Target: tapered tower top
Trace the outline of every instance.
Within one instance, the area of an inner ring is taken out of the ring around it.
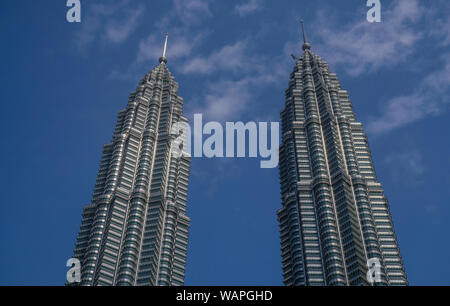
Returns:
[[[302,47],[304,51],[309,50],[311,49],[311,45],[307,42],[305,30],[304,25],[304,21],[302,20],[300,21],[302,26],[303,39],[304,43]]]
[[[165,40],[162,56],[159,60],[160,63],[165,62],[163,63],[167,63],[168,59],[167,61],[166,55],[167,47],[168,38],[168,34],[166,32],[165,36]]]

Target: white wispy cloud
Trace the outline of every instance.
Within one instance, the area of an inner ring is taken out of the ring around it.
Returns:
[[[246,65],[247,61],[244,56],[245,56],[245,52],[246,44],[244,41],[239,41],[231,45],[227,45],[205,57],[197,56],[187,61],[184,65],[182,71],[187,74],[191,73],[204,74],[209,74],[218,71],[235,71],[238,69],[242,69]]]
[[[108,78],[112,80],[136,80],[142,72],[141,70],[142,64],[151,63],[156,64],[162,53],[164,38],[164,33],[169,33],[169,42],[167,52],[167,57],[170,62],[174,62],[191,56],[192,51],[209,33],[208,29],[200,27],[201,23],[212,16],[210,8],[210,1],[204,0],[173,0],[171,9],[159,19],[155,20],[154,25],[154,29],[151,34],[139,41],[138,49],[135,60],[124,70],[115,69],[109,74]]]
[[[242,113],[251,97],[250,86],[251,80],[247,78],[235,81],[233,80],[222,80],[208,84],[207,91],[203,97],[200,107],[193,111],[197,113],[201,113],[210,120],[231,120],[237,114]]]
[[[450,43],[450,15],[445,15],[433,8],[427,7],[425,3],[414,0],[397,0],[382,8],[382,23],[368,23],[363,16],[342,26],[331,20],[327,11],[319,11],[317,20],[314,25],[315,35],[318,40],[313,43],[314,48],[318,49],[317,53],[324,57],[333,66],[353,77],[369,74],[383,70],[393,69],[400,64],[406,63],[424,47],[429,46],[424,42],[431,38],[439,41],[434,46],[447,47]],[[368,132],[372,134],[382,134],[427,117],[437,115],[445,111],[449,103],[450,68],[449,52],[440,59],[442,63],[441,68],[427,73],[413,91],[403,95],[396,96],[380,103],[380,114],[376,117],[369,118],[368,127]],[[448,2],[441,1],[439,6],[450,9]]]
[[[430,31],[430,36],[437,38],[439,41],[438,45],[444,47],[446,47],[450,45],[450,15],[445,19],[439,19],[435,20],[434,24],[431,30]],[[450,6],[449,9],[450,11]]]
[[[210,8],[210,1],[206,0],[173,0],[173,6],[174,12],[181,21],[186,25],[192,25],[197,24],[207,17],[211,17],[212,15]]]
[[[169,47],[167,51],[167,57],[171,60],[175,60],[181,58],[190,56],[192,51],[198,43],[208,35],[208,30],[199,26],[200,24],[212,16],[210,5],[211,1],[205,0],[172,0],[172,9],[167,12],[167,14],[155,22],[155,27],[160,30],[161,36],[164,32],[169,34]],[[161,38],[157,35],[153,33],[146,38],[140,41],[137,57],[138,62],[150,60],[154,61],[161,56],[162,47]]]
[[[262,1],[260,0],[247,0],[246,3],[242,4],[239,4],[235,6],[235,11],[241,16],[245,16],[249,14],[262,9]]]
[[[431,28],[429,32],[430,36],[438,40],[438,46],[445,47],[450,46],[450,14],[447,13],[450,12],[450,2],[446,0],[437,0],[432,4],[438,4],[431,9],[429,13],[430,17],[429,27]],[[445,14],[439,14],[443,12],[448,12]]]
[[[423,33],[412,26],[423,18],[427,9],[416,0],[400,0],[392,2],[388,7],[382,9],[382,23],[370,23],[365,20],[365,15],[343,27],[339,27],[330,17],[329,12],[321,11],[314,25],[315,35],[320,40],[313,45],[318,48],[320,54],[332,64],[340,67],[353,77],[365,73],[374,72],[382,68],[391,67],[407,60],[408,56],[412,54],[419,40],[423,37]]]
[[[202,0],[171,0],[172,5],[170,10],[166,11],[162,17],[155,22],[154,26],[161,31],[171,33],[174,31],[184,33],[186,37],[190,37],[192,35],[196,35],[195,32],[201,31],[205,31],[205,28],[199,29],[204,21],[210,19],[213,15],[210,6],[214,1]]]
[[[151,67],[157,64],[159,59],[162,55],[164,40],[164,35],[161,33],[160,35],[152,34],[145,39],[140,41],[136,58],[125,70],[114,69],[108,76],[109,80],[131,81],[136,82],[142,75],[142,67],[148,65]],[[180,36],[173,36],[169,35],[169,46],[167,50],[166,56],[170,62],[187,57],[191,54],[192,49],[195,44],[196,39],[200,39],[200,36],[192,40],[188,40]]]
[[[443,56],[441,69],[434,71],[425,76],[418,88],[409,94],[395,97],[382,104],[382,112],[378,117],[369,119],[368,128],[368,132],[372,134],[381,134],[386,133],[394,129],[416,121],[425,117],[438,115],[447,110],[450,103],[450,53]]]
[[[81,25],[80,31],[75,34],[74,41],[80,51],[85,52],[93,44],[97,41],[109,43],[118,44],[125,42],[130,35],[137,27],[141,19],[143,10],[143,5],[127,0],[122,0],[118,1],[105,1],[101,3],[94,3],[90,5],[86,5],[86,14]]]
[[[124,21],[108,21],[105,28],[105,35],[107,40],[114,43],[121,43],[125,41],[137,26],[139,22],[143,12],[141,8],[132,9],[127,12],[124,17]]]
[[[207,83],[205,90],[196,102],[192,101],[187,107],[190,113],[201,113],[210,120],[214,120],[223,121],[227,120],[236,121],[246,112],[257,109],[258,103],[257,97],[260,91],[270,86],[276,87],[288,81],[288,74],[285,73],[292,68],[292,61],[289,55],[295,48],[293,43],[287,42],[280,55],[273,58],[269,58],[263,54],[255,55],[249,49],[250,40],[238,41],[231,45],[225,46],[218,51],[213,52],[203,60],[197,60],[185,67],[184,72],[190,74],[203,74],[231,72],[235,69],[239,71],[239,75],[228,74],[228,78],[224,78]],[[232,63],[230,57],[221,56],[225,54],[230,55],[238,61]],[[197,65],[205,65],[205,68],[201,68]],[[225,63],[228,59],[231,63]]]

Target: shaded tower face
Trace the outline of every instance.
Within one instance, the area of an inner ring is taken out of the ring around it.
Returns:
[[[91,205],[84,207],[81,227],[73,256],[81,261],[81,285],[183,285],[185,268],[189,226],[190,220],[186,215],[187,190],[190,167],[190,157],[175,158],[171,153],[171,127],[175,122],[188,122],[182,115],[183,99],[178,96],[178,85],[166,65],[167,61],[165,54],[168,36],[159,64],[139,82],[137,89],[131,93],[127,107],[119,113],[114,135],[111,143],[105,145]]]
[[[304,37],[303,54],[294,67],[286,94],[285,109],[281,112],[282,128],[282,144],[280,148],[280,176],[282,207],[278,212],[280,227],[283,275],[285,285],[408,285],[393,225],[388,202],[378,181],[374,169],[368,142],[361,123],[357,121],[347,91],[343,90],[336,75],[329,71],[328,64],[311,51],[311,46]]]

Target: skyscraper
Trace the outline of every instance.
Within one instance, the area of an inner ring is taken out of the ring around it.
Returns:
[[[174,123],[188,121],[182,116],[183,99],[178,96],[178,86],[168,68],[166,54],[167,34],[163,54],[157,66],[140,81],[135,91],[131,93],[126,109],[119,112],[117,122],[112,141],[103,147],[103,154],[91,204],[83,208],[82,221],[73,256],[81,261],[81,285],[183,285],[190,220],[186,215],[187,190],[190,167],[190,157],[175,157],[171,152],[172,135],[171,128]]]
[[[388,202],[376,177],[368,142],[362,124],[357,121],[347,91],[342,89],[336,74],[331,72],[326,62],[312,52],[302,25],[304,43],[302,56],[297,60],[286,91],[285,109],[281,112],[282,126],[282,144],[280,148],[280,176],[282,207],[278,212],[280,227],[283,277],[286,285],[408,285],[394,229]]]

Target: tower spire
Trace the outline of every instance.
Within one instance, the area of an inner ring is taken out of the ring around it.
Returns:
[[[162,56],[159,60],[160,64],[162,62],[167,63],[166,53],[167,49],[168,37],[168,33],[166,33],[165,36],[165,40]]]
[[[304,21],[302,19],[300,22],[302,27],[303,41],[304,43],[302,47],[304,51],[311,49],[311,45],[307,42],[305,29],[304,25]]]

